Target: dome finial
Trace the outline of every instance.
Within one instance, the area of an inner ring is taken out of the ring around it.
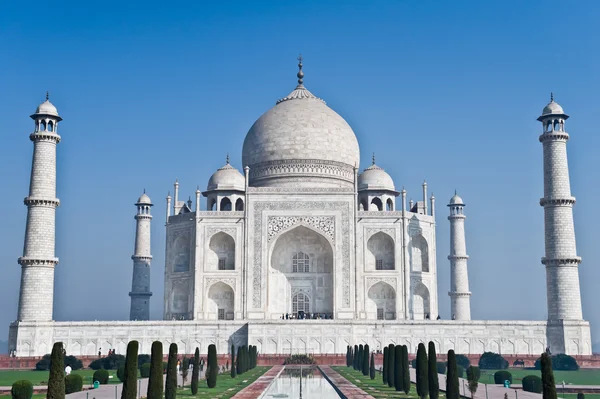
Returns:
[[[145,187],[143,190],[143,194],[146,194],[146,190]]]
[[[48,101],[49,99],[49,93],[50,92],[46,91],[46,96],[45,100]]]
[[[226,164],[229,165],[230,163],[230,159],[229,154],[227,151],[226,160]]]
[[[551,92],[551,102],[554,102],[554,99],[553,92]]]
[[[372,158],[372,165],[375,165],[375,154],[373,151]]]
[[[304,74],[302,70],[303,65],[302,62],[303,58],[301,53],[297,59],[299,61],[298,66],[299,70],[297,74],[298,80],[298,86],[303,86],[303,80]]]

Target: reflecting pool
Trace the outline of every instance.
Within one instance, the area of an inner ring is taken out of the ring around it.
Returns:
[[[315,399],[319,398],[326,399],[339,399],[340,397],[330,383],[326,380],[317,367],[311,366],[286,366],[280,374],[260,397],[263,399],[275,399],[279,398],[292,399]]]

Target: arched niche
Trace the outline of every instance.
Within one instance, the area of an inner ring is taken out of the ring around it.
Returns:
[[[421,234],[417,234],[411,238],[409,246],[409,251],[411,266],[411,270],[415,272],[429,272],[429,261],[428,244],[425,238]]]
[[[174,319],[181,319],[186,317],[189,309],[189,284],[188,280],[184,280],[180,281],[174,281],[172,289],[170,294],[171,298],[171,313]]]
[[[270,257],[268,278],[269,296],[268,310],[273,318],[278,318],[283,314],[293,312],[293,296],[301,292],[307,297],[311,313],[324,313],[329,315],[333,314],[333,297],[334,293],[333,278],[333,249],[331,243],[321,234],[305,226],[298,226],[281,234],[273,244]]]
[[[377,197],[376,197],[371,200],[371,205],[369,209],[369,211],[382,211],[383,209],[383,205],[381,199]]]
[[[396,318],[396,291],[392,286],[384,282],[378,282],[369,288],[367,296],[367,304],[366,308],[369,318],[381,320],[392,320]]]
[[[222,282],[217,282],[210,287],[208,293],[207,310],[208,318],[215,320],[234,320],[234,292],[231,286]]]
[[[236,200],[235,206],[235,210],[238,211],[243,211],[244,209],[244,203],[241,197]]]
[[[190,267],[190,236],[186,234],[176,237],[173,247],[173,272],[185,272],[189,271]]]
[[[221,199],[220,206],[220,211],[231,211],[232,209],[232,205],[231,200],[227,197],[225,197]]]
[[[413,320],[424,320],[428,314],[430,317],[430,294],[428,289],[421,281],[415,285],[413,295]]]
[[[367,270],[395,270],[395,247],[394,242],[388,234],[382,232],[378,232],[371,236],[367,242]]]
[[[212,271],[223,270],[235,270],[235,241],[230,235],[220,231],[212,236],[209,243],[209,250],[207,254],[208,260],[207,258],[208,269]]]
[[[393,202],[391,198],[388,198],[386,202],[386,211],[394,211],[394,206]]]
[[[207,205],[207,209],[210,211],[216,211],[216,199],[211,197],[211,198],[208,199]]]

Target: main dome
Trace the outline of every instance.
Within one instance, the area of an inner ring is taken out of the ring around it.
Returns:
[[[354,168],[358,167],[360,158],[359,147],[355,134],[346,121],[321,100],[308,91],[303,85],[300,70],[299,75],[299,83],[295,90],[286,97],[278,101],[275,106],[262,115],[251,127],[244,140],[242,157],[243,165],[250,167],[250,185],[255,186],[302,186],[349,187],[353,184]]]

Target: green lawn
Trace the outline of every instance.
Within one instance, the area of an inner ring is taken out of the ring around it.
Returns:
[[[577,394],[564,394],[564,395],[560,393],[560,390],[558,390],[558,396],[559,398],[570,399],[577,399]],[[586,393],[585,395],[585,399],[600,399],[600,394],[590,394]]]
[[[49,377],[49,371],[22,370],[0,370],[0,386],[10,386],[17,380],[30,380],[34,386],[39,385],[46,385]],[[84,385],[88,384],[92,384],[92,376],[95,370],[84,369],[86,370],[77,370],[72,372],[75,374],[79,374],[83,376]],[[109,380],[112,383],[120,383],[120,382],[116,375],[116,370],[109,370],[109,373],[114,377]]]
[[[263,367],[257,366],[257,367],[241,375],[239,375],[234,379],[231,378],[229,372],[218,375],[216,387],[211,389],[208,388],[205,379],[199,380],[198,396],[193,396],[189,387],[183,389],[179,389],[177,393],[178,398],[208,398],[228,399],[244,388],[249,385],[271,368],[272,367]],[[191,381],[191,374],[187,380]]]
[[[417,398],[416,387],[413,383],[411,386],[411,390],[407,396],[404,392],[397,392],[395,389],[383,384],[382,381],[381,375],[377,372],[375,379],[371,380],[369,376],[365,376],[360,372],[353,370],[355,369],[342,366],[333,366],[332,368],[349,381],[367,393],[378,399],[381,398]]]
[[[581,369],[577,371],[554,371],[554,374],[557,387],[558,389],[564,380],[566,386],[567,384],[582,385],[600,385],[600,369]],[[515,368],[509,368],[508,371],[513,375],[513,384],[520,384],[523,377],[530,375],[542,376],[540,370]],[[493,374],[498,370],[481,370],[481,377],[480,382],[485,383],[494,383],[493,378]]]

